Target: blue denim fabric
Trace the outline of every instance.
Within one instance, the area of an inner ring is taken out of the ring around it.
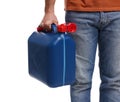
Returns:
[[[76,43],[76,79],[75,83],[71,86],[71,102],[90,102],[90,93],[92,81],[92,77],[94,68],[95,57],[96,53],[96,48],[98,44],[99,50],[99,60],[100,76],[101,80],[100,91],[100,102],[120,102],[120,12],[79,12],[67,11],[66,14],[66,22],[73,22],[77,24],[77,31],[73,34],[72,35]]]

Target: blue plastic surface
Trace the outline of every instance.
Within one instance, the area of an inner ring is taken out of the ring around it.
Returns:
[[[71,36],[68,34],[61,33],[57,33],[51,32],[52,33],[38,32],[33,32],[33,34],[29,37],[28,42],[28,51],[29,69],[29,74],[35,78],[36,78],[50,87],[57,87],[65,85],[69,85],[73,83],[75,80],[75,43]]]

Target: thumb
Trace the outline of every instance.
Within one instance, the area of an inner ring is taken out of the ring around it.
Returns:
[[[59,23],[58,22],[58,21],[53,21],[53,22],[57,27]]]

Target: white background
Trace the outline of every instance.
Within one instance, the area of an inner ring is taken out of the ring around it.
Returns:
[[[44,0],[1,0],[0,3],[0,102],[70,102],[69,87],[69,86],[62,87],[53,89],[54,88],[49,88],[40,82],[29,76],[28,71],[28,66],[27,45],[27,40],[31,33],[36,30],[36,28],[39,24],[41,21],[44,14]],[[99,87],[100,81],[99,76],[98,59],[98,55],[97,53],[96,60],[95,69],[93,79],[92,93],[91,98],[92,102],[98,102],[99,98]],[[55,11],[56,9],[56,16],[58,17],[59,23],[64,23],[64,0],[56,0]]]

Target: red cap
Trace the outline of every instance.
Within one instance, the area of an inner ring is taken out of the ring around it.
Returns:
[[[67,26],[67,32],[71,33],[75,32],[77,28],[75,23],[68,23]]]
[[[57,26],[58,32],[66,32],[67,30],[67,28],[66,24],[61,24]]]

